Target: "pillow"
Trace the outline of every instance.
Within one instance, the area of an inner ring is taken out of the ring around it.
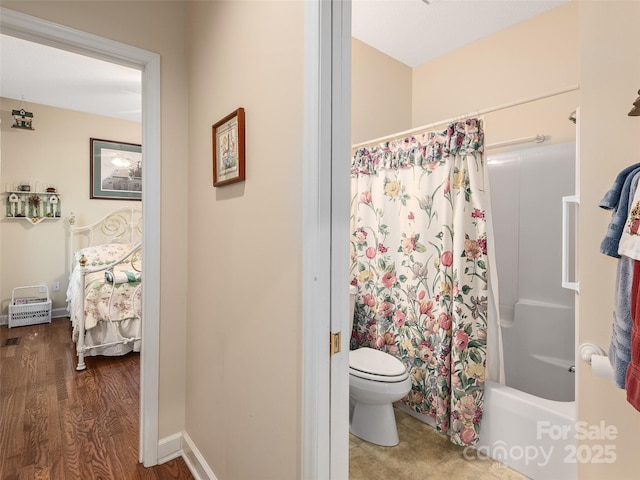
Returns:
[[[108,265],[120,259],[134,247],[134,244],[130,243],[109,243],[111,244],[100,245],[91,247],[87,247],[76,252],[75,257],[77,262],[83,254],[87,259],[87,266],[99,266]]]

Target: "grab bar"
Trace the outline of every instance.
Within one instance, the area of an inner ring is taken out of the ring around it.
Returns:
[[[579,282],[573,282],[569,281],[569,243],[568,206],[571,202],[579,205],[579,195],[574,195],[572,196],[568,196],[562,197],[562,287],[579,293]]]

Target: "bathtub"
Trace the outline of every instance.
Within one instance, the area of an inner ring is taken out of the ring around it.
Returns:
[[[533,480],[577,480],[576,421],[576,410],[575,401],[557,401],[543,398],[488,380],[485,384],[485,401],[479,442],[476,446],[463,448],[463,457],[469,460],[486,460],[490,458],[496,460]],[[395,407],[409,415],[435,428],[435,422],[432,417],[418,414],[401,402],[396,402]]]
[[[575,364],[575,292],[561,288],[562,197],[573,194],[575,182],[575,143],[539,147],[491,156],[488,161],[491,186],[491,202],[499,292],[499,306],[506,385],[486,380],[484,408],[478,446],[463,448],[463,455],[469,459],[495,459],[534,480],[572,480],[577,478],[575,375],[572,368]],[[498,325],[489,323],[488,362],[490,354],[497,358],[496,337],[491,338]],[[431,417],[415,414],[401,402],[396,407],[432,426],[434,422]],[[490,301],[489,318],[497,318]],[[545,186],[541,196],[540,184]]]
[[[573,352],[574,324],[574,309],[567,305],[527,300],[521,300],[515,303],[511,317],[502,304],[501,314],[503,318],[504,364],[507,386],[489,380],[485,384],[485,398],[479,445],[473,450],[466,450],[464,455],[479,458],[493,458],[534,480],[569,480],[577,478],[575,428],[575,374],[572,369],[575,359]]]
[[[577,478],[575,431],[575,402],[562,402],[541,398],[505,385],[487,381],[485,385],[485,406],[480,433],[480,443],[473,449],[465,449],[464,455],[468,458],[493,458],[534,480],[549,480],[553,479],[572,480]]]
[[[465,454],[493,458],[534,480],[569,480],[577,478],[576,447],[575,375],[572,368],[575,364],[575,292],[561,288],[562,242],[562,198],[575,192],[575,143],[539,147],[496,155],[490,157],[491,205],[494,233],[506,385],[487,381],[485,385],[485,398],[479,445],[474,449],[465,450]],[[543,196],[540,190],[540,185],[545,185]]]

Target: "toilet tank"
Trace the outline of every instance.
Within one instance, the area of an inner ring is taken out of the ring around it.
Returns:
[[[349,289],[350,297],[349,295],[350,305],[350,314],[349,312],[350,325],[349,336],[350,336],[353,329],[353,323],[354,319],[355,307],[356,296],[358,292],[358,290],[356,286],[352,285],[350,285]]]

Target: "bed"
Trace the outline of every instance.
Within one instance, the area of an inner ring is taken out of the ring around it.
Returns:
[[[141,337],[142,256],[141,252],[142,214],[140,208],[122,208],[112,212],[90,225],[76,226],[75,214],[71,214],[69,220],[69,244],[70,274],[67,292],[67,308],[72,325],[72,333],[78,357],[77,371],[86,369],[85,356],[118,356],[140,351]]]

